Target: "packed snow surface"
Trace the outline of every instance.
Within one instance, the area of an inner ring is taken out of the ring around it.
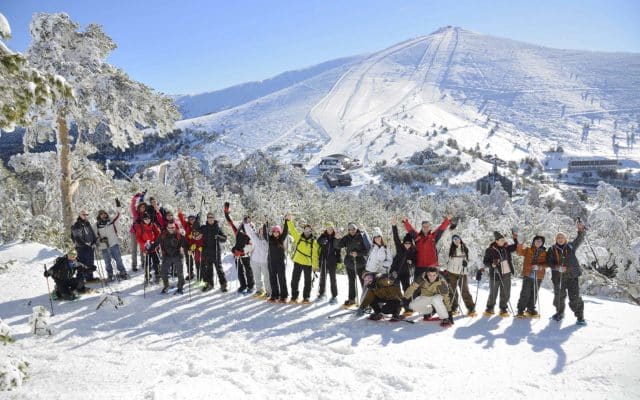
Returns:
[[[546,288],[541,288],[541,320],[490,317],[457,317],[453,328],[443,329],[435,322],[404,323],[376,322],[346,316],[328,320],[327,316],[344,311],[323,301],[306,305],[274,305],[252,297],[216,291],[204,294],[192,289],[192,296],[159,295],[160,287],[152,286],[143,298],[142,274],[112,286],[120,292],[126,304],[118,309],[109,304],[96,311],[101,293],[88,294],[73,302],[54,302],[55,315],[48,319],[54,335],[38,338],[29,332],[28,317],[35,305],[49,306],[46,283],[42,274],[44,262],[50,265],[58,252],[45,246],[26,243],[0,246],[0,263],[16,259],[7,272],[0,273],[0,317],[12,327],[16,343],[0,347],[0,359],[9,354],[29,361],[28,379],[11,392],[0,392],[0,398],[23,399],[241,399],[254,398],[277,399],[309,398],[326,399],[389,399],[404,396],[438,398],[530,398],[621,399],[640,398],[640,313],[635,305],[584,296],[587,327],[577,327],[570,311],[562,323],[548,320],[552,313],[552,293]],[[231,257],[224,260],[232,289],[237,285]],[[487,286],[483,280],[478,297],[480,312],[487,297]],[[514,279],[511,302],[515,305],[519,293],[520,279]],[[339,300],[345,300],[346,279],[339,277]],[[318,292],[316,279],[312,298]],[[475,281],[470,291],[475,295]]]

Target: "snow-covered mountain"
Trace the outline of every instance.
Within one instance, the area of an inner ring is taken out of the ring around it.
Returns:
[[[202,154],[207,158],[223,154],[236,155],[270,147],[286,158],[305,157],[310,167],[316,164],[320,156],[338,152],[347,153],[364,160],[365,169],[382,160],[392,161],[428,147],[440,148],[442,153],[453,149],[438,143],[454,138],[461,148],[478,148],[483,152],[497,155],[506,160],[519,160],[528,156],[540,157],[550,146],[561,145],[572,154],[614,156],[613,135],[617,135],[621,157],[640,160],[640,150],[626,148],[621,140],[629,133],[640,134],[640,54],[558,50],[472,32],[456,27],[446,27],[426,36],[411,39],[361,59],[356,59],[262,97],[223,111],[178,122],[177,127],[220,132],[219,139],[205,146]],[[488,166],[463,155],[463,162],[469,162],[473,171],[465,178],[470,179],[486,172]]]
[[[356,56],[333,60],[299,70],[285,72],[272,78],[256,82],[250,82],[215,91],[189,95],[176,96],[175,101],[184,118],[191,118],[213,113],[234,107],[265,96],[296,84],[302,81],[310,79],[331,69],[360,60],[363,56]]]

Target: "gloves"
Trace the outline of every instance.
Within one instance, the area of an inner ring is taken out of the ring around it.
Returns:
[[[143,196],[146,195],[147,191],[147,189],[144,189],[141,193]]]
[[[151,249],[151,245],[150,241],[147,241],[144,246],[144,247],[147,251]]]
[[[392,271],[389,275],[391,279],[395,281],[396,279],[397,281],[398,275],[397,271]]]
[[[361,307],[356,310],[355,315],[359,317],[364,315],[365,313],[365,309]]]
[[[117,197],[115,200],[116,207],[119,208],[121,207],[121,203],[119,199]]]
[[[227,214],[229,213],[230,208],[230,204],[229,202],[225,202],[224,205],[224,213]]]
[[[50,276],[51,276],[51,275],[49,271],[45,269],[44,272],[44,277],[47,278]]]
[[[533,271],[537,271],[539,270],[539,266],[537,265],[533,265],[532,268]]]
[[[445,270],[441,271],[441,273],[443,276],[448,277],[449,273],[449,271],[448,270]]]
[[[482,278],[482,274],[484,270],[484,268],[480,268],[480,270],[479,268],[476,274],[476,281],[480,281]]]
[[[442,322],[447,323],[453,325],[454,323],[453,319],[450,314],[449,317],[444,319]]]
[[[468,263],[465,259],[464,261],[463,259],[462,266],[466,268],[468,265]]]

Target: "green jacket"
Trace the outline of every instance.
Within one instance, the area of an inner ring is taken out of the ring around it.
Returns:
[[[316,237],[312,236],[308,239],[306,239],[297,231],[293,222],[289,220],[287,224],[289,232],[292,236],[294,241],[294,253],[292,258],[294,262],[304,266],[311,266],[315,269],[318,269],[320,246],[316,241]]]

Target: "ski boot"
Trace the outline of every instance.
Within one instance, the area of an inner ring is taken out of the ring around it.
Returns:
[[[486,309],[483,314],[483,316],[490,317],[494,315],[495,315],[495,313],[493,309]]]
[[[373,313],[367,318],[370,320],[374,321],[378,321],[384,318],[382,313]]]
[[[505,318],[509,317],[510,315],[508,311],[506,310],[501,310],[499,314],[500,317]]]

